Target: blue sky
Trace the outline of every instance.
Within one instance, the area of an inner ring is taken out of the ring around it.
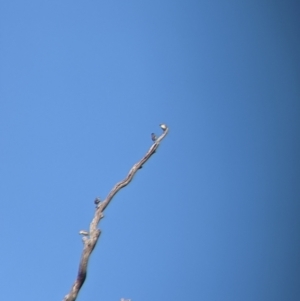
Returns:
[[[0,299],[8,301],[21,300],[62,300],[75,279],[82,248],[79,231],[88,227],[94,213],[93,201],[96,196],[105,197],[116,182],[120,181],[151,146],[150,132],[160,133],[159,123],[166,122],[171,131],[156,153],[137,174],[132,183],[118,194],[108,208],[101,224],[102,235],[91,258],[88,278],[77,300],[118,300],[122,297],[138,300],[275,301],[300,299],[299,273],[300,269],[299,211],[300,189],[299,135],[300,57],[299,5],[294,1],[77,1],[11,1],[0,3],[0,32],[1,36],[0,61],[0,186],[2,242],[0,250]]]

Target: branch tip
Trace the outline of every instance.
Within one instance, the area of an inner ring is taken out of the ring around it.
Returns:
[[[160,124],[161,129],[164,131],[166,131],[168,127],[166,126],[168,125],[161,123],[163,124]]]
[[[89,236],[89,232],[84,230],[80,230],[82,231],[79,231],[79,234],[83,236]]]

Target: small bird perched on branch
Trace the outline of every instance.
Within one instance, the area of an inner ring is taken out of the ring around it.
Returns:
[[[101,202],[100,198],[96,197],[94,201],[94,202],[96,206]]]
[[[153,142],[154,140],[154,143],[157,139],[156,135],[153,133],[151,133],[151,138]]]
[[[161,127],[164,132],[167,128],[166,124],[160,124],[160,128]]]

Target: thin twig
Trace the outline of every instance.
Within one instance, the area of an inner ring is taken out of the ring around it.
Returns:
[[[116,184],[103,202],[98,202],[95,213],[94,217],[91,222],[89,232],[85,231],[79,231],[83,236],[82,238],[84,246],[79,266],[79,269],[77,277],[69,293],[64,297],[63,301],[74,301],[77,297],[80,290],[85,281],[87,274],[87,267],[90,256],[97,243],[101,233],[100,229],[97,228],[100,221],[104,216],[103,212],[107,207],[113,198],[121,189],[129,184],[137,172],[149,159],[155,152],[159,146],[160,142],[164,139],[167,134],[169,130],[166,125],[161,125],[163,132],[161,136],[156,139],[151,147],[144,157],[132,167],[125,179]]]

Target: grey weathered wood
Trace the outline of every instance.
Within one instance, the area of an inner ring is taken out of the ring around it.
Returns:
[[[63,301],[74,301],[77,297],[80,290],[85,281],[87,274],[87,269],[89,258],[97,243],[101,233],[100,229],[98,229],[98,225],[100,221],[104,216],[103,212],[107,207],[113,198],[121,189],[129,184],[137,172],[150,158],[155,152],[159,146],[160,142],[164,139],[167,134],[169,130],[166,125],[160,125],[163,131],[162,135],[157,138],[144,157],[132,167],[125,179],[117,183],[112,189],[105,200],[97,205],[96,209],[95,214],[90,224],[90,228],[88,234],[87,233],[82,237],[84,245],[81,258],[77,277],[69,293],[64,297]]]

